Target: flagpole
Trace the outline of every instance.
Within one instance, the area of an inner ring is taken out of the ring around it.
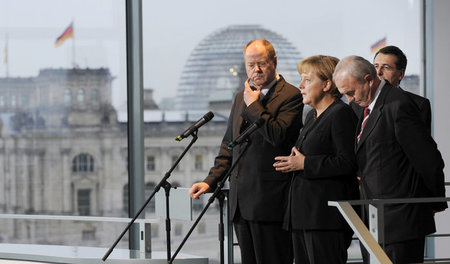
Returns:
[[[75,55],[76,54],[75,51],[75,41],[74,22],[74,18],[72,21],[73,40],[72,51],[72,64],[73,68],[76,68]]]
[[[6,33],[5,40],[5,48],[4,53],[5,51],[4,57],[5,55],[4,61],[6,68],[6,73],[5,71],[6,77],[7,79],[9,76],[9,68],[8,51],[8,33]]]

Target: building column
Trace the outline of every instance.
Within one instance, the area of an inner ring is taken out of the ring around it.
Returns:
[[[32,205],[31,205],[35,212],[41,212],[43,209],[43,197],[45,193],[43,189],[44,188],[43,183],[43,177],[42,166],[43,158],[42,158],[44,154],[43,151],[37,150],[36,150],[31,158],[33,161],[34,166],[33,177],[32,187],[30,188],[33,188],[32,199]]]
[[[72,213],[73,210],[71,202],[72,195],[71,188],[71,177],[70,179],[72,169],[71,164],[72,166],[72,162],[70,159],[71,149],[67,148],[65,148],[60,151],[62,163],[61,167],[62,167],[61,173],[62,189],[62,212],[67,213]]]
[[[0,190],[3,190],[0,195],[0,212],[6,213],[6,208],[7,208],[6,204],[7,198],[6,200],[7,192],[7,178],[6,167],[5,150],[4,141],[1,137],[0,140],[0,186]]]

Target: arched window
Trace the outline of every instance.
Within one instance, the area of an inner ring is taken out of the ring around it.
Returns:
[[[81,153],[74,158],[72,162],[72,172],[82,173],[83,172],[93,172],[94,170],[94,158],[90,155],[86,153]]]
[[[77,101],[81,103],[82,102],[84,102],[85,96],[85,91],[83,89],[79,89],[77,93]]]

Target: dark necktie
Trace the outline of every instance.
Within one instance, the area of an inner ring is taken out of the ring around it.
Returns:
[[[370,110],[367,106],[364,110],[364,113],[363,120],[360,132],[357,137],[357,141],[359,142],[361,135],[366,124],[369,117],[370,111]]]

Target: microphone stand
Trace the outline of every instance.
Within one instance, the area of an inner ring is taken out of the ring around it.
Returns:
[[[232,165],[225,175],[222,180],[218,182],[217,186],[211,197],[208,200],[208,202],[188,232],[178,248],[177,249],[168,263],[172,264],[176,257],[179,252],[184,245],[195,228],[198,224],[200,220],[213,202],[216,197],[220,197],[221,191],[225,183],[233,170],[238,163],[242,156],[246,151],[250,143],[247,139],[245,143],[244,149],[238,156],[236,160]],[[223,241],[221,241],[221,261],[223,261]],[[223,223],[220,223],[219,226],[223,226]],[[222,239],[221,234],[219,234],[220,238],[221,239]]]
[[[219,203],[219,215],[220,213],[218,229],[219,233],[220,256],[220,263],[223,264],[225,263],[224,256],[224,231],[224,224],[223,217],[224,209],[223,211],[225,197],[228,197],[228,190],[222,190],[218,196],[217,198]]]
[[[171,257],[171,245],[170,236],[171,224],[169,216],[169,194],[171,186],[167,181],[170,176],[172,172],[178,164],[198,138],[196,129],[192,134],[192,140],[172,166],[162,179],[155,187],[152,193],[144,204],[137,213],[132,219],[114,243],[109,249],[102,259],[104,261],[107,259],[119,242],[130,228],[137,218],[160,189],[162,187],[164,188],[166,197],[166,226],[167,248],[167,260],[169,261]]]

